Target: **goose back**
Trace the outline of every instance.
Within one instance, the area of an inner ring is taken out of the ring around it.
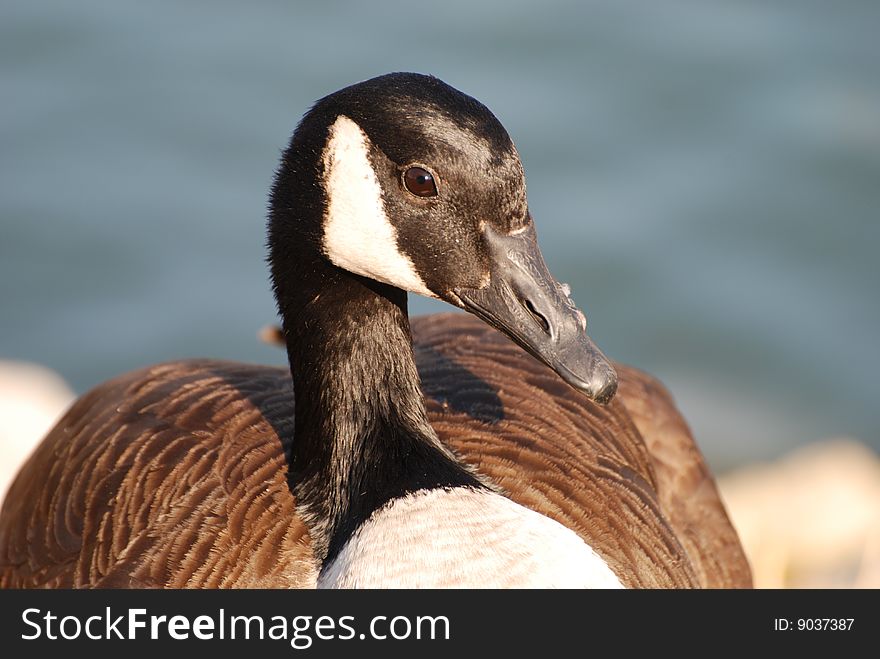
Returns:
[[[297,514],[287,472],[293,429],[293,387],[288,369],[208,360],[193,360],[153,366],[104,383],[80,399],[32,455],[13,484],[0,515],[0,587],[314,587],[318,570],[306,527]],[[495,330],[463,314],[444,314],[412,319],[416,359],[431,423],[444,443],[509,498],[573,529],[603,558],[626,587],[750,586],[749,568],[704,461],[672,401],[658,382],[634,369],[617,365],[621,383],[618,395],[607,407],[593,404]]]

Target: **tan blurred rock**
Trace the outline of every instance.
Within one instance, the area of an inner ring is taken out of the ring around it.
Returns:
[[[49,369],[32,363],[13,361],[0,361],[0,503],[18,469],[36,445],[53,425],[74,399],[74,394],[61,377]]]
[[[751,562],[756,587],[880,587],[880,460],[875,452],[857,441],[846,439],[835,439],[799,448],[775,463],[750,466],[731,473],[720,479],[721,491]]]

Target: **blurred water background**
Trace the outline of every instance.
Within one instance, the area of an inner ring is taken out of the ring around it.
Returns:
[[[278,157],[300,116],[315,99],[351,83],[389,71],[410,70],[434,74],[490,106],[511,133],[526,166],[531,207],[548,264],[589,316],[592,335],[610,356],[648,370],[668,384],[716,470],[777,456],[798,445],[833,436],[853,436],[879,449],[880,283],[880,3],[871,0],[702,2],[698,0],[562,2],[278,2],[54,0],[6,0],[0,17],[0,358],[39,362],[59,372],[78,393],[116,374],[154,362],[199,355],[280,364],[285,355],[256,341],[256,330],[276,318],[263,257],[266,195]],[[412,298],[413,313],[437,312],[443,305]]]

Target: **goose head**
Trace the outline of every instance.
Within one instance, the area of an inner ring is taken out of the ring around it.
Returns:
[[[560,375],[569,384],[596,402],[607,403],[617,390],[617,376],[609,361],[588,336],[585,316],[571,300],[568,288],[551,276],[537,242],[535,228],[527,202],[524,169],[513,143],[498,119],[481,103],[431,76],[396,72],[353,85],[319,100],[302,120],[279,167],[271,197],[269,241],[274,286],[283,316],[288,287],[301,285],[301,278],[284,271],[292,253],[306,249],[314,258],[372,282],[439,299],[472,313],[499,330]]]

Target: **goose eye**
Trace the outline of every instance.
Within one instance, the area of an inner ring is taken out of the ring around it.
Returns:
[[[406,169],[403,175],[403,181],[404,185],[409,192],[420,197],[427,197],[436,196],[438,193],[435,181],[433,175],[427,170],[421,167],[414,166]]]

